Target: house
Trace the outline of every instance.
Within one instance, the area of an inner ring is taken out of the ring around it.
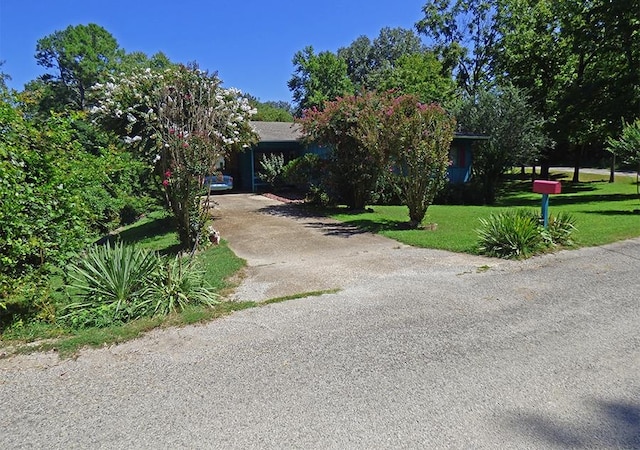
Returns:
[[[288,122],[255,122],[250,123],[259,135],[258,144],[234,156],[227,166],[225,171],[234,177],[234,184],[238,190],[254,192],[259,191],[264,184],[256,174],[261,170],[260,162],[264,154],[283,154],[286,163],[306,153],[326,154],[328,150],[317,147],[307,147],[301,142],[302,134],[300,124]]]
[[[287,122],[250,122],[260,137],[258,144],[234,156],[225,169],[225,172],[233,176],[235,187],[240,190],[254,192],[259,191],[264,184],[258,179],[257,174],[261,169],[260,162],[264,154],[284,154],[285,163],[306,153],[313,153],[323,156],[327,155],[329,150],[325,147],[314,146],[310,147],[304,145],[301,140],[302,132],[299,124]],[[487,136],[470,135],[457,132],[451,145],[450,157],[452,164],[449,169],[449,181],[454,184],[461,184],[469,181],[471,175],[472,153],[472,145],[474,141],[487,139]]]

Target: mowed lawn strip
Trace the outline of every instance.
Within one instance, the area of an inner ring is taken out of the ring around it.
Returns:
[[[407,207],[401,206],[371,206],[372,212],[351,213],[345,210],[333,212],[333,218],[388,237],[412,246],[470,253],[477,253],[477,232],[481,219],[511,208],[522,208],[541,209],[541,195],[532,192],[532,181],[508,181],[496,206],[436,205],[430,206],[424,221],[425,229],[411,230],[403,229],[408,219]],[[570,173],[555,173],[551,176],[562,183],[562,194],[550,196],[550,215],[565,212],[574,215],[577,226],[572,238],[577,246],[595,246],[640,236],[640,209],[635,176],[616,176],[616,183],[608,183],[608,175],[580,174],[581,183],[571,183]]]

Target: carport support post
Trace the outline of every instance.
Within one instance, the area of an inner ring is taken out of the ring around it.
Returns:
[[[549,198],[549,194],[544,193],[543,195],[542,193],[542,209],[543,225],[546,230],[548,227],[548,220]]]

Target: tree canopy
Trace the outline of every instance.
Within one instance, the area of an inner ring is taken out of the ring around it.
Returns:
[[[331,52],[327,51],[316,54],[312,46],[308,46],[294,55],[293,62],[296,70],[287,85],[292,92],[292,96],[298,107],[298,113],[313,107],[322,107],[324,102],[333,100],[338,97],[354,93],[354,87],[347,73],[347,65],[344,60]]]
[[[78,109],[84,109],[86,105],[86,92],[94,84],[104,79],[107,74],[116,66],[123,54],[115,38],[101,26],[92,23],[87,25],[68,26],[64,31],[57,31],[39,40],[37,44],[35,57],[38,64],[48,69],[54,69],[54,73],[45,75],[44,80],[52,80],[58,83],[66,92],[70,102]]]

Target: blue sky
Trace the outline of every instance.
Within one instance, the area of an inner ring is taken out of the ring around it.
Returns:
[[[0,61],[6,61],[0,70],[11,76],[10,87],[21,90],[25,83],[44,73],[45,69],[36,64],[34,56],[37,40],[70,25],[96,23],[110,32],[126,52],[141,51],[149,55],[162,51],[174,62],[198,62],[201,68],[218,72],[226,87],[235,87],[262,100],[292,100],[286,84],[293,72],[292,58],[295,52],[311,44],[316,51],[335,50],[348,45],[360,35],[366,35],[373,39],[384,26],[410,28],[421,18],[425,0],[369,0],[365,1],[335,0],[309,2],[297,0],[216,0],[212,1],[196,0],[83,0],[0,0]]]

